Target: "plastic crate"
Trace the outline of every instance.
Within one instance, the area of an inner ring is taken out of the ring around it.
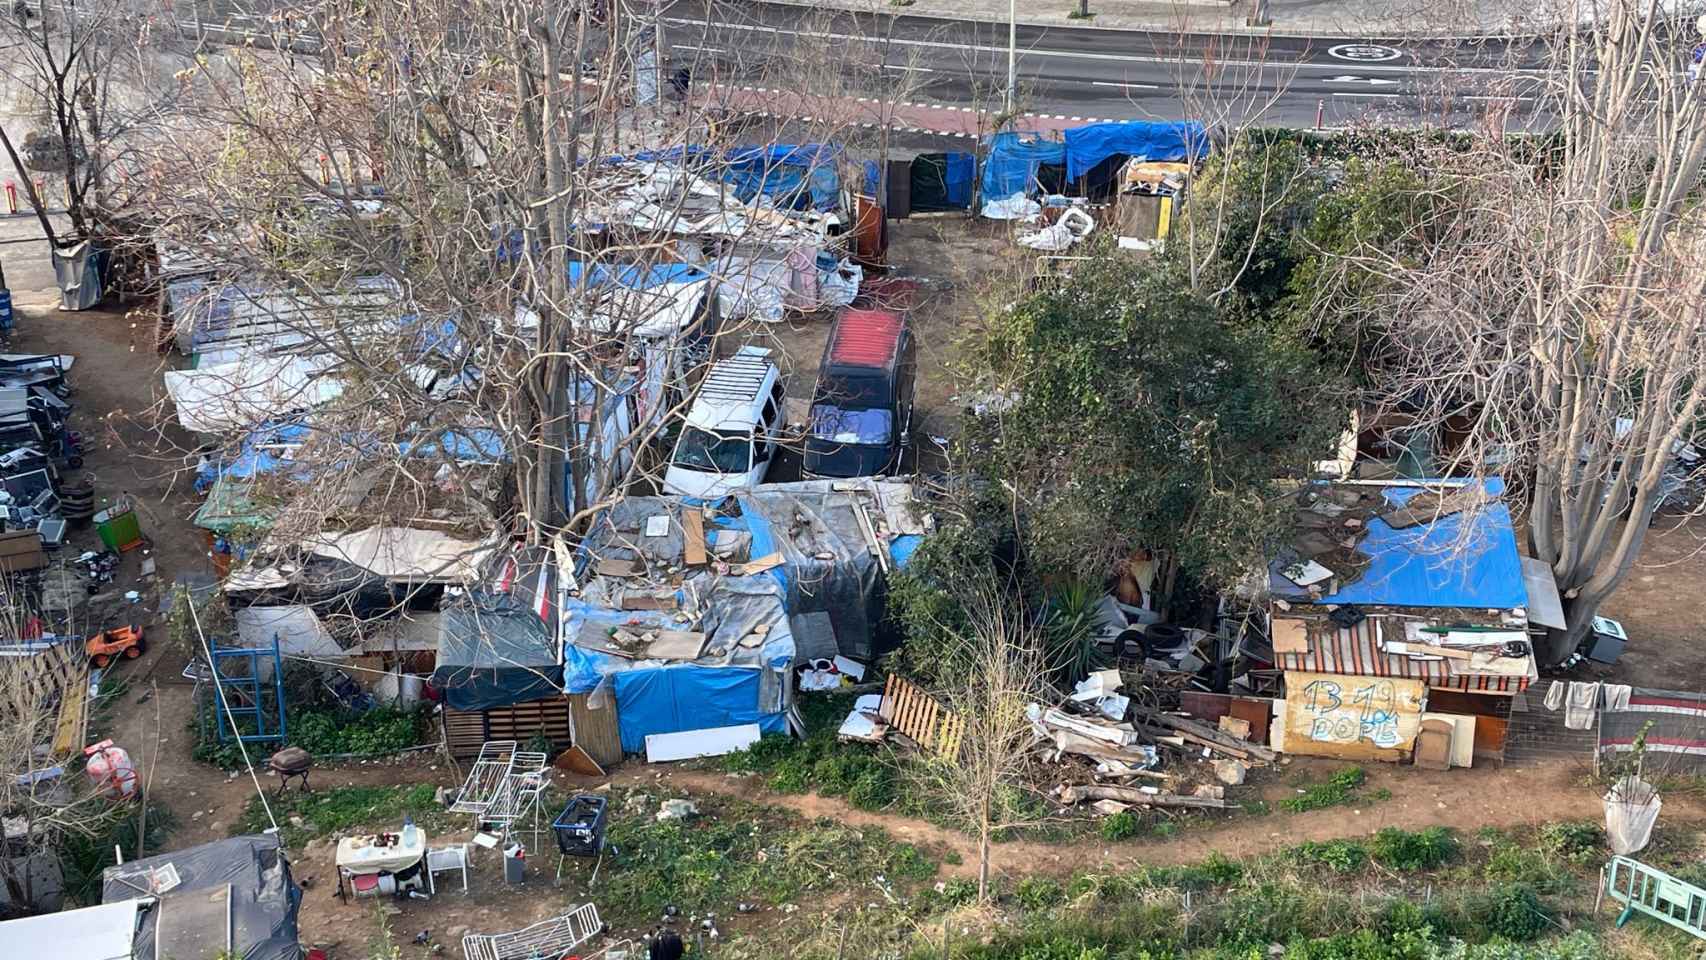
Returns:
[[[560,854],[564,856],[596,857],[604,846],[607,817],[607,798],[599,795],[582,794],[574,796],[552,822],[552,829]]]

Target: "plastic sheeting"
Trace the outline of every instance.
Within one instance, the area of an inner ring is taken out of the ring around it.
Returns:
[[[482,596],[442,610],[436,667],[431,678],[432,687],[443,691],[447,705],[460,710],[483,710],[554,696],[562,690],[563,672],[555,640],[541,616],[511,598]]]
[[[1207,152],[1207,138],[1202,124],[1194,121],[1158,122],[1129,121],[1092,124],[1066,130],[1064,149],[1067,181],[1075,181],[1108,158],[1118,156],[1173,162],[1194,160]],[[989,196],[987,170],[985,195]]]
[[[972,204],[973,184],[976,174],[975,158],[970,153],[952,152],[919,155],[912,160],[909,167],[910,183],[910,207],[913,212],[936,212],[968,209]]]
[[[1009,217],[996,216],[990,205],[997,201],[1006,201],[1015,196],[1028,194],[1035,188],[1038,169],[1044,165],[1064,165],[1067,157],[1065,144],[1043,140],[1038,136],[1004,131],[991,138],[988,155],[985,161],[981,185],[985,204],[984,215],[1004,219]]]
[[[150,881],[156,869],[171,865],[180,879],[179,885],[158,896],[160,902],[144,913],[134,941],[133,960],[171,960],[231,955],[246,960],[300,960],[297,919],[302,896],[275,836],[252,835],[232,838],[106,868],[102,874],[102,900],[108,904],[150,896]],[[229,884],[230,898],[209,895],[209,890],[222,890]],[[231,937],[227,954],[226,931]]]
[[[1627,857],[1648,845],[1663,803],[1652,785],[1631,776],[1622,779],[1604,795],[1605,814],[1608,840],[1615,854]]]
[[[761,670],[730,667],[720,668],[691,665],[673,665],[624,671],[614,675],[614,686],[623,750],[628,753],[643,753],[647,735],[679,732],[754,723],[765,733],[781,733],[786,731],[785,713],[780,708],[767,713],[763,709],[763,676]]]
[[[1510,513],[1505,504],[1494,501],[1472,511],[1449,515],[1418,526],[1397,531],[1378,518],[1369,521],[1367,534],[1356,549],[1373,560],[1360,577],[1333,594],[1310,601],[1319,604],[1357,604],[1422,607],[1458,607],[1502,610],[1525,606],[1528,596]],[[1270,567],[1270,589],[1282,597],[1308,595]],[[1420,487],[1386,487],[1383,492],[1387,501],[1399,505],[1421,491]],[[1486,480],[1485,492],[1494,499],[1504,493],[1503,481],[1495,477]]]
[[[328,374],[336,361],[332,356],[306,357],[257,357],[190,370],[169,370],[164,373],[164,384],[173,402],[180,425],[191,432],[224,432],[242,429],[293,410],[309,408],[337,398],[343,390],[339,379]]]
[[[723,179],[731,185],[740,199],[747,202],[760,195],[786,209],[813,209],[830,212],[840,207],[840,187],[837,164],[842,151],[838,144],[776,144],[771,146],[735,148],[726,154]]]

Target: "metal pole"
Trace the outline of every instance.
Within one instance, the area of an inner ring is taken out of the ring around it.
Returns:
[[[1315,127],[1318,130],[1322,128],[1324,111],[1324,99],[1319,99]]]
[[[1014,110],[1016,98],[1016,0],[1009,0],[1009,42],[1007,83],[1004,112],[1010,116]]]

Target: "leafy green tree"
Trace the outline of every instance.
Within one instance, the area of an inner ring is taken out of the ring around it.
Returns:
[[[999,411],[969,418],[961,444],[977,455],[970,468],[985,487],[1004,491],[1021,523],[1013,524],[1027,562],[1056,581],[1078,576],[1100,582],[1133,547],[1149,548],[1160,560],[1155,594],[1165,605],[1182,574],[1210,586],[1228,586],[1259,566],[1285,522],[1275,479],[1304,474],[1342,429],[1344,404],[1332,377],[1304,350],[1264,329],[1227,322],[1221,307],[1193,291],[1169,260],[1135,261],[1102,246],[1066,283],[1036,289],[992,314],[970,337],[968,369],[978,389],[1014,398]]]

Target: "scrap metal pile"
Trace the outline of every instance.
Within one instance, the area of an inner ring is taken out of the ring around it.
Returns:
[[[1119,670],[1100,670],[1078,685],[1076,691],[1058,706],[1031,705],[1026,712],[1039,739],[1044,760],[1060,767],[1060,781],[1052,792],[1055,799],[1067,806],[1092,801],[1101,813],[1113,813],[1131,806],[1222,809],[1231,805],[1224,799],[1224,787],[1242,784],[1251,768],[1278,763],[1278,752],[1250,740],[1249,722],[1225,716],[1217,726],[1136,703],[1122,693]]]

